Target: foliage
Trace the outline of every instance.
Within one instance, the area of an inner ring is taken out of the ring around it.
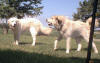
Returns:
[[[77,13],[74,13],[73,16],[74,20],[80,19],[84,20],[91,16],[93,12],[92,9],[93,11],[93,1],[95,0],[84,0],[82,3],[80,0],[79,6],[81,7],[77,8]],[[100,0],[98,0],[98,6],[96,16],[99,17],[100,17]]]
[[[0,17],[3,18],[8,18],[12,16],[19,15],[20,14],[21,15],[25,14],[28,15],[32,15],[36,16],[41,14],[42,13],[41,9],[42,11],[43,6],[41,6],[41,4],[42,0],[0,0]]]

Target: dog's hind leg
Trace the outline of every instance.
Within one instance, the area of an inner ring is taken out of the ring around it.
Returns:
[[[36,37],[37,33],[34,27],[32,27],[31,29],[30,27],[30,32],[32,36],[33,40],[32,46],[35,46],[36,41]]]
[[[93,46],[94,52],[98,54],[98,49],[96,47],[95,43],[93,41],[92,46]]]
[[[69,36],[66,40],[66,53],[68,54],[70,50],[70,42],[71,38]]]
[[[80,51],[82,47],[81,43],[79,42],[81,42],[81,38],[77,39],[76,38],[76,42],[78,45],[77,51]]]
[[[92,46],[94,50],[95,53],[98,53],[98,50],[94,42],[92,42]],[[89,35],[86,35],[84,38],[86,41],[87,42],[89,43]]]

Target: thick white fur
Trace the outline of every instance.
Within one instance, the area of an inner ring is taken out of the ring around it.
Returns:
[[[13,18],[8,19],[8,23],[9,27],[13,30],[14,34],[14,36],[15,44],[18,45],[19,39],[22,32],[26,31],[30,31],[31,35],[32,35],[33,41],[32,46],[35,46],[36,39],[36,35],[47,35],[51,33],[52,29],[47,27],[44,27],[39,20],[38,20],[34,18],[28,18],[18,19],[15,17],[11,17]]]
[[[60,32],[60,36],[55,40],[54,45],[54,50],[58,49],[57,48],[57,44],[59,40],[60,41],[62,38],[63,36],[66,40],[66,53],[69,53],[70,49],[70,39],[73,38],[77,41],[76,42],[78,45],[77,51],[80,51],[82,46],[80,41],[82,40],[80,39],[85,39],[88,44],[89,41],[90,27],[88,24],[80,21],[73,21],[69,19],[64,16],[52,16],[51,18],[47,19],[48,24],[55,27],[57,31],[58,30]],[[92,45],[95,53],[98,53],[98,51],[94,42],[93,41]]]

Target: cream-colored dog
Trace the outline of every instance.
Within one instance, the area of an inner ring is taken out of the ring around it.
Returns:
[[[90,27],[89,25],[83,22],[79,21],[73,21],[69,19],[64,16],[52,16],[51,18],[47,19],[48,25],[53,26],[57,29],[55,30],[58,30],[60,32],[60,36],[55,40],[54,45],[54,50],[58,49],[57,48],[57,44],[59,40],[60,41],[62,38],[63,36],[66,40],[66,53],[69,53],[70,49],[70,39],[73,38],[75,39],[78,45],[77,51],[80,51],[82,46],[80,42],[82,40],[80,39],[85,39],[88,44],[89,41]],[[98,51],[94,42],[93,41],[92,45],[95,53],[98,53]]]
[[[9,27],[13,30],[14,34],[14,36],[15,44],[18,45],[19,40],[21,33],[28,30],[28,32],[29,30],[32,36],[33,40],[32,46],[35,46],[36,39],[36,35],[42,35],[40,34],[46,35],[50,34],[52,30],[51,28],[45,27],[42,25],[40,21],[34,18],[28,18],[18,19],[15,17],[8,19],[8,23]]]
[[[91,17],[87,19],[86,22],[90,27],[92,21],[92,17]],[[98,19],[95,19],[95,27],[99,27],[100,24]]]

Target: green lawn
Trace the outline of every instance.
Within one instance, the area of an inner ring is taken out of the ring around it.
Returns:
[[[32,38],[29,33],[24,33],[26,34],[21,35],[20,45],[17,46],[13,44],[13,36],[12,32],[10,32],[7,34],[6,35],[2,34],[1,28],[0,30],[0,63],[85,63],[86,58],[87,54],[87,43],[83,41],[82,42],[83,48],[82,46],[82,51],[78,52],[76,51],[77,45],[73,39],[71,42],[71,50],[69,54],[66,54],[65,51],[65,44],[66,44],[64,39],[58,43],[58,45],[59,49],[56,51],[53,50],[54,42],[54,41],[56,38],[57,32],[55,31],[49,36],[37,36],[36,45],[35,47],[31,46],[32,40]],[[93,63],[100,63],[100,42],[95,42],[99,51],[99,54],[95,54],[92,50],[92,56],[91,56],[93,61],[95,62]],[[99,35],[98,36],[99,38]]]

